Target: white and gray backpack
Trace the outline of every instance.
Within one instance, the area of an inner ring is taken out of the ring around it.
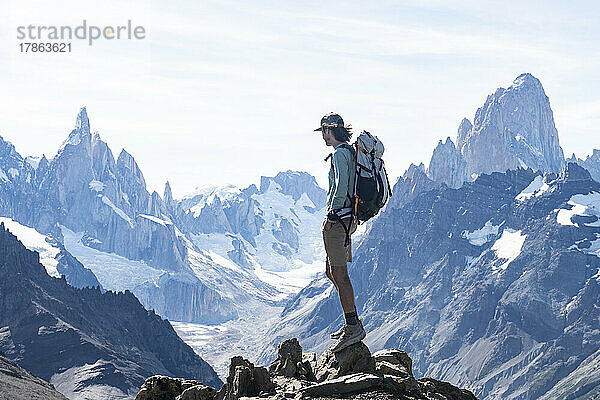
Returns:
[[[355,180],[353,200],[353,212],[354,216],[360,222],[364,222],[375,216],[386,203],[388,199],[392,194],[382,156],[384,152],[384,144],[375,136],[364,130],[357,138],[352,146],[354,151],[356,176]]]

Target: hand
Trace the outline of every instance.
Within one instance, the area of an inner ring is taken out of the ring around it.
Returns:
[[[324,231],[328,231],[331,227],[332,223],[329,221],[325,221],[324,226],[323,224],[323,229]]]

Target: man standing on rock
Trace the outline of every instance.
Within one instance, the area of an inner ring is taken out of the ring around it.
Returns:
[[[336,150],[326,158],[332,160],[329,172],[329,186],[327,198],[327,216],[322,226],[322,231],[326,255],[326,275],[333,283],[337,290],[345,318],[345,325],[339,330],[331,335],[331,339],[338,339],[330,350],[337,352],[365,338],[366,334],[357,314],[355,305],[353,288],[348,274],[347,263],[352,261],[351,243],[350,235],[356,231],[357,225],[357,219],[352,217],[352,197],[354,190],[355,175],[354,156],[353,148],[348,143],[352,135],[350,125],[345,125],[340,115],[330,112],[321,119],[321,126],[314,131],[321,131],[326,145],[331,146]]]

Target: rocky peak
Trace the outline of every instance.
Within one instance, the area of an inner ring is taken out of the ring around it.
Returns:
[[[588,170],[580,166],[574,162],[568,162],[565,168],[560,175],[560,179],[567,181],[586,181],[593,180]]]
[[[314,353],[303,354],[302,348],[295,337],[279,344],[277,358],[268,368],[257,366],[240,356],[232,357],[227,379],[222,388],[217,392],[198,382],[195,390],[203,397],[187,397],[186,392],[191,393],[190,383],[179,378],[156,376],[148,378],[135,399],[140,400],[166,398],[216,400],[258,399],[277,400],[288,398],[329,400],[342,398],[347,399],[379,400],[412,398],[427,400],[476,400],[475,396],[468,390],[458,388],[448,383],[429,378],[415,379],[412,372],[412,359],[403,351],[395,349],[383,350],[371,355],[369,348],[362,342],[356,343],[337,353],[327,350],[319,357]],[[157,385],[156,380],[161,380],[161,384]]]
[[[10,142],[6,140],[1,136],[0,137],[0,156],[2,159],[7,158],[17,159],[21,159],[21,157],[16,150],[13,144]]]
[[[419,165],[411,164],[405,173],[399,178],[392,191],[394,193],[389,202],[388,208],[393,208],[400,207],[408,203],[417,197],[421,193],[439,187],[440,183],[434,181],[427,176],[423,162]]]
[[[564,165],[564,155],[560,146],[549,100],[539,80],[527,73],[519,75],[507,89],[501,88],[497,89],[494,94],[489,96],[483,106],[477,110],[472,129],[467,133],[468,124],[460,123],[463,129],[459,128],[459,150],[466,160],[470,173],[488,173],[521,167],[526,167],[545,172],[560,172]]]
[[[167,180],[165,184],[165,186],[163,196],[164,201],[167,206],[172,207],[174,204],[174,200],[172,194],[172,190],[169,181]]]
[[[457,140],[456,145],[457,149],[461,149],[467,137],[471,131],[473,127],[472,123],[466,118],[465,119],[464,117],[459,126],[457,136]]]
[[[449,136],[445,142],[439,141],[437,146],[434,150],[428,169],[427,174],[429,178],[437,182],[443,183],[452,188],[458,188],[468,179],[467,165],[462,155],[456,148]]]
[[[139,185],[144,188],[146,188],[146,184],[141,170],[135,160],[133,156],[124,149],[123,148],[117,159],[116,165],[117,167],[125,177],[131,178]]]
[[[588,155],[585,160],[579,159],[573,154],[566,162],[575,162],[589,171],[592,177],[595,181],[600,182],[600,149],[594,149],[592,155]]]
[[[324,206],[326,201],[326,192],[321,188],[318,185],[315,178],[311,175],[305,172],[293,171],[289,170],[284,172],[280,172],[274,177],[261,176],[260,193],[265,193],[268,189],[272,182],[274,182],[281,187],[281,192],[292,197],[294,200],[298,200],[304,192],[318,209]]]
[[[74,129],[70,133],[68,137],[62,144],[59,152],[63,149],[68,145],[77,146],[83,141],[87,143],[91,143],[90,125],[88,115],[85,107],[82,107],[79,112],[77,116]]]
[[[75,127],[76,130],[82,130],[80,131],[85,132],[89,133],[90,131],[90,126],[89,119],[87,114],[86,107],[85,106],[80,109],[80,110],[77,117]]]
[[[528,86],[539,92],[544,92],[541,82],[530,73],[523,73],[515,78],[511,87],[516,89]]]
[[[163,201],[158,192],[154,191],[153,191],[150,198],[151,203],[150,203],[149,207],[149,211],[151,215],[157,216],[161,216],[163,209]]]

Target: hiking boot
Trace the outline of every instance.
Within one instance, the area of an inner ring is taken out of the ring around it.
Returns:
[[[338,339],[342,336],[345,330],[346,326],[347,325],[343,325],[339,330],[335,332],[330,334],[330,338],[333,339],[337,340]]]
[[[348,347],[349,346],[358,342],[365,338],[366,334],[363,327],[361,322],[359,320],[359,323],[355,325],[347,325],[344,327],[344,331],[335,344],[330,348],[333,353],[338,352]]]
[[[330,334],[330,338],[336,340],[340,338],[344,332],[346,325],[343,325],[339,330],[335,332]],[[359,319],[359,323],[362,327],[362,319]]]

